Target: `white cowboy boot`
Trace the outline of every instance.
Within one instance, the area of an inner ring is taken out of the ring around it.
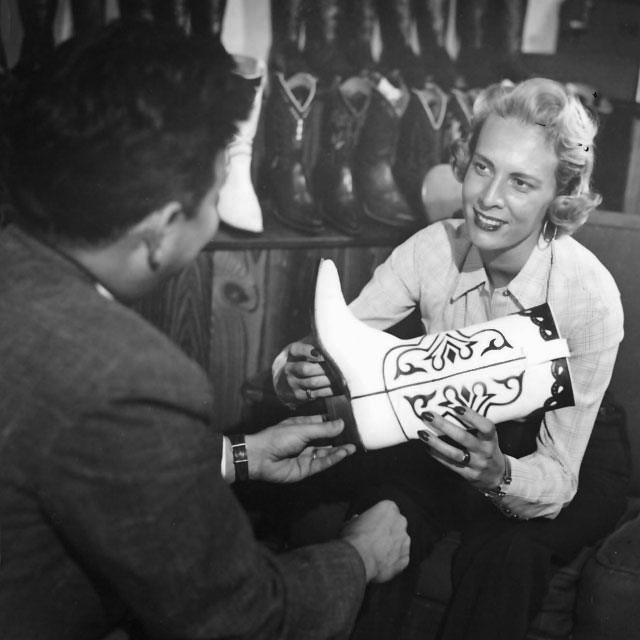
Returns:
[[[245,56],[234,55],[237,65],[237,73],[248,80],[255,80],[257,84],[255,95],[249,118],[238,125],[238,130],[227,150],[227,178],[219,194],[218,210],[221,221],[240,230],[260,234],[263,230],[262,210],[256,195],[251,177],[251,167],[253,143],[260,115],[266,66],[263,61]]]
[[[468,407],[496,423],[523,418],[537,411],[545,411],[573,405],[573,396],[568,362],[569,352],[566,341],[559,337],[551,311],[547,304],[475,326],[404,340],[367,326],[351,313],[342,294],[337,269],[331,260],[322,260],[316,283],[314,318],[318,341],[330,369],[343,388],[347,402],[338,400],[330,409],[346,419],[347,427],[355,428],[361,445],[367,450],[388,447],[416,437],[418,430],[427,430],[437,435],[422,416],[429,411],[462,425],[454,410],[458,406]]]

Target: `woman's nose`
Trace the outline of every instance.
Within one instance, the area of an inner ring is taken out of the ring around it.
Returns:
[[[491,208],[495,207],[502,208],[504,205],[504,201],[502,193],[502,187],[500,181],[497,177],[495,177],[486,184],[485,188],[480,197],[480,203],[483,208]]]

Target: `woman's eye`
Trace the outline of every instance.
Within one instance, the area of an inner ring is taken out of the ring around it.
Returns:
[[[516,189],[523,192],[527,192],[531,189],[531,185],[528,183],[520,179],[515,179],[514,178],[513,183]]]
[[[479,175],[487,175],[489,171],[489,170],[488,166],[484,163],[479,161],[475,161],[474,164],[474,168]]]

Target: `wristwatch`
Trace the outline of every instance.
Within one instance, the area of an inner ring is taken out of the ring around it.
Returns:
[[[245,440],[245,436],[242,434],[231,434],[227,436],[231,444],[236,481],[239,482],[245,482],[249,480],[249,475],[248,458]]]

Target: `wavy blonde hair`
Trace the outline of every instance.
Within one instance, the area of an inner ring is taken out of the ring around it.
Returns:
[[[532,78],[516,85],[504,83],[490,86],[479,94],[474,103],[471,127],[468,137],[455,141],[451,150],[451,165],[458,180],[462,183],[483,125],[489,116],[494,114],[504,118],[515,118],[525,124],[533,126],[543,126],[546,139],[553,147],[558,159],[556,174],[557,195],[549,206],[546,218],[556,227],[558,235],[571,234],[586,222],[590,214],[602,201],[602,197],[591,189],[591,180],[594,164],[594,139],[597,132],[597,123],[575,94],[559,83],[545,78]]]

